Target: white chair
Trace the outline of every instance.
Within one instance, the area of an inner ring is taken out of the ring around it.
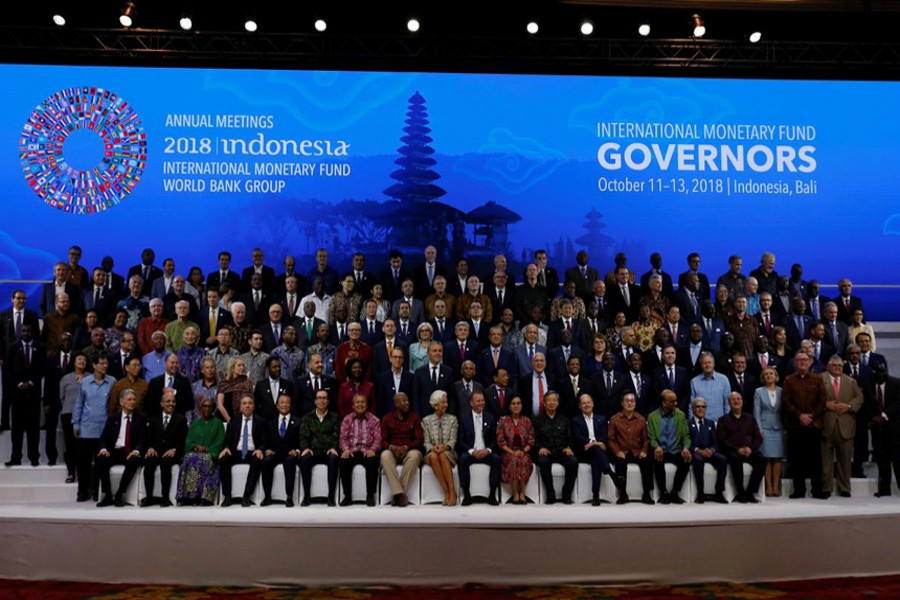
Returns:
[[[138,501],[142,501],[147,497],[161,497],[161,475],[160,470],[165,467],[160,466],[154,478],[154,484],[153,489],[149,490],[145,489],[143,478],[143,470],[148,467],[142,467],[141,472],[140,483],[138,493]],[[178,482],[179,465],[175,464],[170,467],[172,476],[169,494],[169,500],[174,504],[176,500],[176,494]]]
[[[419,469],[415,469],[411,477],[409,488],[406,493],[410,504],[415,505],[420,504],[420,478]],[[393,496],[391,487],[382,470],[380,477],[380,505],[390,504]],[[396,470],[398,477],[402,470],[402,465],[397,465]]]
[[[286,501],[287,497],[285,487],[285,481],[284,464],[278,464],[273,471],[273,479],[271,493],[273,501],[280,502]],[[295,465],[295,482],[292,499],[296,505],[299,501],[299,488],[301,487],[299,473],[299,469]]]
[[[579,463],[578,473],[575,486],[574,499],[576,504],[589,503],[593,500],[592,489],[592,482],[591,465],[587,463]],[[613,482],[612,478],[605,474],[601,477],[600,494],[600,500],[615,504],[617,491]],[[554,481],[555,487],[561,491],[561,483],[556,487],[556,474],[554,468]]]
[[[366,484],[365,467],[360,464],[355,465],[351,474],[352,492],[351,500],[355,503],[360,504],[364,504],[366,500]],[[342,501],[345,496],[345,492],[339,478],[338,487],[338,502]],[[376,489],[373,493],[378,496],[378,484],[376,479]]]
[[[704,495],[710,495],[715,493],[715,486],[717,474],[714,466],[709,463],[705,463],[703,472],[704,484]],[[697,501],[698,492],[694,479],[693,468],[690,477],[693,488],[691,497],[693,498],[693,502]],[[733,483],[729,481],[730,475],[726,464],[726,491],[728,488],[729,483],[733,487]]]
[[[309,496],[311,501],[323,501],[327,500],[328,494],[328,488],[327,465],[323,464],[317,464],[312,467],[311,488]],[[303,483],[298,474],[297,481],[297,486],[298,498],[302,499],[305,494],[305,489],[303,489]],[[284,485],[282,478],[282,491]],[[274,483],[273,485],[273,498],[274,496]]]
[[[444,500],[444,494],[443,489],[437,479],[430,465],[422,464],[420,474],[420,504],[441,504]],[[453,473],[454,488],[458,497],[459,487],[459,483],[458,470],[454,466]]]
[[[626,484],[626,491],[631,501],[638,500],[642,497],[644,491],[641,476],[639,465],[631,463],[627,465],[626,475],[627,479]]]
[[[143,476],[142,468],[138,468],[126,491],[122,497],[124,502],[130,505],[137,506],[139,501],[139,490],[140,486],[139,481],[141,481]],[[125,469],[125,465],[113,465],[110,469],[110,480],[112,493],[115,494],[119,487]]]
[[[231,490],[232,498],[241,498],[243,494],[250,468],[248,464],[242,463],[232,465],[231,469],[232,479],[232,488]],[[253,493],[250,499],[257,505],[263,500],[263,492],[261,482],[259,479]],[[219,501],[226,499],[220,487]]]
[[[535,467],[526,485],[525,492],[526,500],[532,503],[540,503],[540,476],[537,467]],[[500,491],[501,493],[501,503],[506,503],[512,499],[512,485],[508,483],[501,483]]]
[[[490,494],[490,466],[482,463],[475,463],[470,466],[470,483],[469,490],[471,498],[488,498]]]
[[[730,465],[729,465],[725,483],[725,489],[724,493],[725,497],[729,502],[733,502],[736,496],[736,490]],[[764,478],[760,483],[759,489],[755,490],[747,490],[754,493],[760,502],[766,502]],[[744,463],[743,468],[744,483],[745,489],[748,484],[752,469],[751,465]]]

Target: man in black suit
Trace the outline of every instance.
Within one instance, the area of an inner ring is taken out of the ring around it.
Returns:
[[[572,341],[580,341],[583,336],[582,332],[583,324],[581,320],[576,318],[574,303],[564,297],[560,303],[560,316],[551,322],[548,327],[547,338],[547,344],[548,348],[553,349],[560,345],[560,332],[568,330]],[[572,285],[567,282],[567,286]]]
[[[376,396],[376,416],[381,418],[393,411],[393,399],[396,394],[401,392],[410,397],[414,397],[413,384],[413,374],[405,368],[405,348],[395,346],[391,351],[390,365],[388,369],[377,374],[375,382]]]
[[[433,332],[433,339],[442,343],[442,344],[450,341],[454,338],[456,322],[450,316],[447,310],[446,300],[438,299],[434,303],[434,317],[427,321],[432,326]]]
[[[645,273],[640,278],[640,287],[643,294],[650,294],[649,280],[654,275],[659,275],[662,280],[662,294],[670,299],[675,299],[675,294],[671,275],[662,270],[662,257],[660,253],[654,252],[650,257],[651,269]]]
[[[475,391],[483,392],[483,385],[475,379],[476,373],[476,368],[474,362],[470,360],[467,360],[462,363],[460,373],[461,377],[454,383],[452,396],[455,397],[455,406],[461,411],[466,412],[469,407],[471,394]]]
[[[250,275],[249,280],[244,288],[246,291],[239,296],[239,301],[245,304],[251,327],[256,328],[261,326],[268,321],[268,312],[270,307],[277,304],[271,292],[267,291],[264,286],[264,277],[260,274],[255,272]]]
[[[500,368],[506,369],[514,380],[516,376],[516,362],[512,351],[502,347],[502,329],[498,326],[490,328],[488,336],[488,344],[480,350],[475,362],[477,377],[484,387],[491,385],[496,370]]]
[[[143,473],[144,485],[147,495],[141,502],[142,507],[149,506],[158,503],[164,507],[170,506],[171,468],[182,461],[188,429],[187,421],[184,415],[176,412],[176,395],[174,389],[168,388],[164,391],[160,402],[161,412],[149,418],[147,426],[146,452],[143,459],[144,468]],[[155,480],[156,467],[160,467],[161,494],[157,497],[152,496]]]
[[[806,310],[805,301],[801,298],[794,298],[792,302],[792,312],[784,318],[783,323],[786,329],[788,346],[792,348],[799,348],[801,340],[809,338],[808,328],[812,321],[811,317],[805,314]]]
[[[307,357],[307,373],[302,377],[295,380],[295,395],[296,399],[293,409],[295,415],[301,416],[315,409],[315,395],[317,390],[323,389],[329,392],[329,400],[332,405],[336,405],[339,385],[335,378],[324,374],[324,361],[321,355],[314,353]]]
[[[390,369],[392,364],[391,356],[393,348],[399,348],[406,356],[408,345],[396,336],[396,324],[393,318],[387,317],[384,322],[382,328],[384,338],[373,346],[372,372],[376,377],[380,374]],[[393,393],[389,397],[393,399]]]
[[[810,280],[807,285],[806,308],[806,313],[816,320],[823,318],[825,305],[831,300],[827,297],[820,295],[820,286],[818,280]]]
[[[354,290],[358,293],[365,299],[370,298],[372,294],[371,290],[374,285],[379,282],[375,276],[365,270],[365,254],[357,252],[353,255],[351,265],[354,278]]]
[[[108,374],[118,380],[125,377],[125,367],[129,359],[134,356],[141,359],[140,352],[135,350],[135,339],[132,333],[126,331],[121,337],[119,351],[109,354],[108,369]]]
[[[362,328],[362,340],[368,345],[373,347],[384,338],[383,327],[383,322],[377,320],[377,305],[376,301],[370,298],[364,302],[363,308],[364,312],[363,318],[359,321]]]
[[[699,396],[694,399],[692,406],[693,416],[688,419],[689,428],[691,439],[692,466],[698,491],[696,499],[696,503],[704,503],[706,499],[704,484],[704,472],[706,463],[712,464],[716,472],[715,495],[712,500],[719,503],[727,503],[724,494],[725,483],[727,472],[727,460],[725,456],[718,452],[718,441],[716,423],[705,416],[707,407],[706,400]]]
[[[825,315],[824,319],[825,335],[824,339],[827,344],[833,347],[838,354],[843,355],[845,349],[850,342],[849,337],[849,333],[847,324],[838,318],[838,310],[836,302],[828,302],[825,306]]]
[[[622,392],[630,392],[635,395],[636,403],[636,409],[639,414],[650,414],[647,408],[650,403],[650,398],[652,391],[651,378],[646,374],[642,372],[642,363],[643,359],[641,354],[636,352],[629,357],[628,364],[629,369],[625,372],[624,383]]]
[[[891,477],[892,466],[897,481],[900,481],[900,379],[888,375],[887,367],[884,363],[876,362],[871,365],[872,376],[865,394],[869,407],[868,411],[871,416],[871,427],[874,456],[878,466],[878,490],[874,496],[878,497],[892,496]]]
[[[9,392],[11,399],[12,450],[10,460],[5,466],[21,465],[22,459],[22,449],[24,434],[28,435],[28,457],[32,466],[38,466],[40,455],[39,445],[40,421],[42,406],[42,384],[46,371],[46,351],[43,345],[33,339],[33,329],[31,324],[23,323],[21,327],[21,341],[10,346],[6,353],[7,359],[3,369],[3,376],[6,382],[5,389]]]
[[[489,488],[488,503],[493,506],[499,505],[498,492],[500,481],[501,459],[498,453],[496,433],[497,418],[485,410],[485,398],[483,392],[476,391],[471,394],[469,401],[471,411],[459,417],[459,430],[457,447],[458,453],[458,466],[460,485],[463,494],[462,505],[467,507],[473,503],[470,491],[470,469],[472,464],[487,464],[489,468]]]
[[[621,397],[625,390],[627,379],[623,374],[615,370],[617,356],[610,352],[603,354],[602,363],[602,368],[592,375],[591,384],[595,401],[595,410],[604,416],[607,420],[618,411],[621,404]]]
[[[685,277],[685,282],[674,295],[675,304],[680,308],[680,313],[688,323],[698,322],[701,317],[701,311],[702,301],[708,298],[703,298],[700,292],[698,275],[694,273],[688,273]]]
[[[704,335],[702,326],[698,323],[695,323],[690,326],[689,335],[689,341],[687,345],[677,349],[676,358],[676,364],[686,369],[690,378],[700,374],[703,370],[700,366],[700,356],[702,352],[707,351],[713,352],[708,346],[704,345],[703,340]]]
[[[171,389],[175,391],[176,405],[175,411],[182,416],[195,409],[195,404],[191,385],[188,379],[180,373],[180,360],[176,354],[169,354],[165,360],[164,366],[165,372],[149,381],[143,406],[147,416],[152,417],[159,414],[160,409],[165,389]]]
[[[576,256],[576,266],[570,268],[565,271],[565,282],[574,282],[576,287],[576,294],[587,303],[591,299],[593,283],[600,279],[599,272],[595,268],[588,266],[589,255],[586,250],[580,250]]]
[[[511,380],[510,375],[506,369],[499,368],[494,375],[492,384],[483,390],[486,404],[485,410],[491,413],[499,422],[499,418],[507,413],[507,409],[508,403],[516,393],[516,388],[509,385]]]
[[[93,310],[97,312],[99,324],[106,324],[111,316],[113,311],[116,307],[117,297],[114,291],[106,286],[106,274],[101,267],[95,267],[92,272],[91,283],[87,288],[82,291],[82,305],[85,311]]]
[[[727,373],[731,391],[741,394],[744,412],[749,415],[753,414],[754,397],[756,389],[759,385],[757,378],[748,371],[748,363],[747,358],[744,354],[737,352],[732,357],[732,372]]]
[[[254,504],[251,498],[258,482],[261,467],[268,441],[264,419],[254,413],[254,400],[252,395],[246,394],[240,399],[240,414],[231,419],[226,428],[225,445],[219,456],[220,473],[223,499],[220,506],[227,507],[233,503],[232,492],[232,466],[236,464],[249,464],[249,470],[240,505],[248,507]]]
[[[130,268],[127,274],[126,280],[130,280],[133,275],[140,275],[143,281],[141,295],[149,298],[151,294],[153,282],[164,274],[160,268],[153,265],[155,258],[155,251],[151,248],[144,248],[141,254],[141,263]]]
[[[573,357],[578,358],[582,361],[586,360],[586,356],[583,350],[573,343],[573,336],[571,332],[564,329],[558,334],[558,341],[559,345],[551,349],[548,354],[547,360],[549,373],[553,379],[558,378],[566,373],[568,361]],[[575,409],[574,405],[565,408]],[[564,414],[570,414],[563,410]]]
[[[231,254],[227,251],[221,251],[218,255],[218,262],[219,266],[218,270],[210,272],[207,276],[206,280],[207,284],[207,290],[220,290],[223,283],[228,283],[231,289],[238,293],[242,290],[240,275],[235,272],[230,270]]]
[[[415,297],[424,301],[427,296],[430,295],[433,289],[433,281],[436,276],[446,276],[446,270],[443,266],[436,263],[437,251],[434,246],[430,245],[424,249],[425,262],[416,266],[413,271],[413,279],[414,283]]]
[[[456,270],[454,274],[447,277],[447,286],[446,291],[455,298],[458,298],[467,292],[467,281],[469,276],[468,271],[468,260],[464,257],[457,259],[456,266]]]
[[[412,279],[411,273],[402,267],[403,258],[402,253],[395,249],[390,251],[389,256],[390,266],[382,270],[379,277],[383,292],[383,297],[387,300],[392,303],[403,296],[401,285],[405,279]]]
[[[315,316],[316,304],[312,301],[307,301],[303,306],[303,316],[292,323],[297,331],[298,339],[298,345],[302,350],[317,343],[317,330],[320,325],[325,323],[325,321]],[[272,331],[277,318],[273,314],[274,306],[270,308],[269,316],[270,324],[264,325],[264,340],[266,335],[265,329],[269,329],[269,336],[274,340]],[[281,315],[279,310],[278,320],[280,320]],[[272,351],[267,348],[266,352]]]
[[[301,302],[305,294],[301,293],[301,289],[305,289],[305,282],[301,288],[298,274],[291,274],[286,276],[284,283],[273,296],[279,299],[279,302],[282,307],[283,319],[285,323],[290,324],[297,318],[303,314],[302,309]]]
[[[559,411],[571,419],[576,417],[579,413],[579,399],[582,394],[593,395],[590,378],[582,373],[583,359],[573,355],[567,360],[567,370],[557,377],[553,389],[560,393],[560,404]]]
[[[59,392],[59,383],[63,376],[74,370],[74,362],[72,358],[72,335],[65,332],[60,335],[59,342],[59,351],[50,356],[47,361],[47,371],[44,383],[44,391],[43,404],[45,416],[45,452],[50,466],[55,465],[58,457],[56,434],[62,405]],[[74,449],[66,447],[66,452],[74,456]]]
[[[627,322],[632,323],[638,320],[641,294],[640,287],[629,282],[629,269],[624,264],[617,267],[615,272],[616,284],[611,286],[607,289],[606,296],[609,300],[610,310],[612,314],[619,312],[623,312],[626,316]]]
[[[462,363],[467,360],[474,361],[477,357],[479,347],[477,343],[469,339],[470,331],[469,324],[463,321],[456,323],[454,330],[455,332],[455,339],[445,343],[443,350],[443,362],[452,370],[452,381],[459,379]]]
[[[18,289],[13,291],[11,299],[12,307],[0,312],[0,367],[5,359],[7,349],[21,341],[21,328],[26,323],[31,326],[32,335],[40,331],[38,316],[35,312],[25,308],[26,296],[24,290]],[[0,431],[10,430],[10,411],[12,404],[10,400],[12,393],[6,386],[8,378],[4,376],[3,385],[2,419],[0,419]]]
[[[448,410],[451,414],[458,415],[458,409],[452,394],[453,384],[455,380],[453,370],[448,366],[442,363],[444,348],[439,342],[433,341],[428,345],[428,363],[417,369],[413,375],[413,387],[412,408],[421,418],[434,412],[429,400],[431,394],[438,389],[448,393],[448,399],[451,403]]]
[[[270,296],[275,293],[275,273],[273,268],[264,264],[264,255],[262,250],[258,247],[253,249],[251,255],[252,265],[245,268],[242,273],[241,279],[242,287],[246,290],[250,288],[253,274],[258,273],[262,279],[262,283],[261,288]]]
[[[668,389],[674,392],[678,400],[678,405],[687,415],[690,398],[690,379],[687,369],[676,365],[677,351],[674,345],[668,343],[662,350],[663,359],[662,364],[653,371],[651,385],[652,390],[647,408],[647,414],[660,407],[660,396],[663,391]]]
[[[217,345],[216,335],[221,330],[234,322],[230,313],[219,307],[219,295],[218,288],[214,288],[210,287],[207,291],[207,308],[200,313],[199,327],[202,344],[211,349]]]
[[[594,404],[590,393],[584,393],[578,396],[579,414],[572,417],[572,443],[574,451],[579,463],[588,463],[591,467],[592,506],[600,506],[599,492],[603,473],[607,475],[613,480],[616,487],[624,490],[624,479],[612,472],[607,455],[608,429],[607,420],[601,415],[594,412]]]
[[[548,300],[553,298],[558,294],[559,288],[559,277],[557,272],[554,268],[547,266],[547,253],[544,249],[539,249],[534,252],[534,263],[537,268],[537,276],[538,286],[543,287],[546,293]]]
[[[509,284],[509,277],[506,271],[498,271],[493,274],[492,283],[484,292],[490,298],[492,305],[492,320],[494,324],[499,323],[503,310],[508,308],[514,312],[516,307],[515,298],[516,289],[514,285]]]
[[[840,293],[833,301],[837,304],[838,312],[838,319],[849,325],[852,323],[852,316],[854,311],[863,308],[862,299],[852,295],[852,282],[846,278],[839,281],[838,285]]]
[[[267,322],[263,324],[258,328],[263,338],[263,349],[266,353],[270,353],[276,348],[283,343],[284,333],[285,328],[291,324],[285,323],[282,317],[283,314],[281,305],[277,304],[272,304],[268,309],[268,317]],[[297,334],[299,339],[298,345],[302,348],[316,343],[316,331],[313,327],[311,342],[306,342],[306,330],[305,327],[302,333],[297,329]]]
[[[121,299],[125,292],[125,278],[113,271],[114,263],[112,256],[105,256],[101,261],[101,267],[105,274],[105,284],[107,288],[113,292],[113,296],[115,300]]]
[[[276,401],[281,394],[289,396],[293,402],[295,396],[294,391],[294,383],[290,380],[282,377],[281,360],[276,356],[270,356],[266,361],[266,377],[257,383],[254,390],[254,395],[257,414],[267,420],[274,419],[277,413]]]
[[[81,289],[76,285],[67,281],[68,271],[68,265],[64,262],[57,262],[54,267],[54,280],[44,285],[40,302],[40,307],[41,315],[46,315],[54,310],[56,306],[56,296],[60,293],[64,293],[68,294],[70,301],[70,312],[82,316],[86,313],[82,303],[82,296]]]
[[[678,283],[680,289],[686,286],[687,277],[690,273],[696,275],[698,280],[698,292],[701,300],[710,300],[710,285],[708,277],[703,273],[699,272],[701,258],[698,253],[693,252],[688,255],[687,260],[689,269],[679,275]]]
[[[522,414],[531,418],[541,414],[546,394],[552,390],[552,381],[546,368],[547,364],[546,356],[540,352],[536,352],[531,363],[531,373],[520,375],[517,385],[517,390],[522,402]],[[509,401],[511,397],[507,399],[507,407]]]
[[[293,494],[300,454],[300,419],[292,415],[292,397],[286,390],[282,390],[277,397],[276,410],[274,415],[267,420],[266,430],[268,437],[268,443],[262,465],[262,478],[264,493],[264,498],[261,505],[266,506],[273,504],[271,496],[275,469],[277,465],[282,464],[284,470],[286,498],[285,507],[294,507]],[[267,382],[260,382],[258,386]]]
[[[142,456],[146,446],[146,418],[141,413],[135,412],[136,398],[134,391],[127,388],[121,392],[119,398],[120,412],[109,416],[99,441],[99,450],[96,460],[97,476],[104,496],[96,506],[101,507],[113,505],[120,507],[125,505],[123,497],[139,467],[143,462]],[[118,488],[114,496],[111,489],[110,468],[118,463],[126,466]]]

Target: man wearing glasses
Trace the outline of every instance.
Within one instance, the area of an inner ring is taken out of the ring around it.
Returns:
[[[717,440],[716,423],[710,419],[706,418],[706,400],[699,396],[694,399],[692,406],[693,415],[689,420],[689,427],[691,438],[692,466],[694,473],[698,492],[697,493],[696,503],[704,503],[706,499],[704,488],[704,469],[706,463],[712,464],[716,471],[715,493],[712,500],[719,503],[727,503],[724,494],[725,480],[727,472],[727,461],[724,455],[719,453]]]

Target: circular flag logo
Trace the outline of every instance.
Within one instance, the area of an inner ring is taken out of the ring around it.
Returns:
[[[146,164],[146,135],[140,118],[131,105],[112,91],[94,87],[81,87],[62,90],[46,98],[32,113],[24,125],[20,142],[20,158],[26,181],[33,191],[49,205],[65,212],[76,214],[90,214],[104,211],[115,206],[132,192],[140,179]]]

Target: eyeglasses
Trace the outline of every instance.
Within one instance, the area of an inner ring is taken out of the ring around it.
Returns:
[[[707,408],[706,405],[695,405],[694,408],[697,409],[705,409]]]

